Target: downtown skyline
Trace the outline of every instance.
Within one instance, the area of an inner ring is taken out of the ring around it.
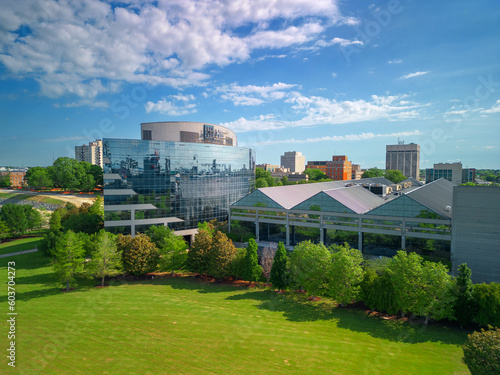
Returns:
[[[0,110],[3,134],[0,140],[0,165],[25,166],[47,166],[60,156],[74,157],[74,147],[102,137],[140,139],[140,123],[159,121],[198,121],[223,125],[237,132],[239,146],[255,148],[258,163],[279,164],[279,157],[286,151],[300,151],[308,160],[330,160],[332,155],[347,155],[349,160],[366,168],[385,168],[385,146],[402,141],[421,145],[421,168],[431,168],[434,163],[462,162],[464,167],[500,169],[500,24],[500,7],[496,2],[444,1],[357,1],[345,2],[325,0],[223,1],[126,1],[117,3],[102,1],[35,1],[5,2],[0,31]]]

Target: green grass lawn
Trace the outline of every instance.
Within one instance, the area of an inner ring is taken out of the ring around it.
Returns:
[[[12,241],[3,243],[0,244],[0,254],[4,254],[16,252],[18,251],[34,249],[36,245],[39,249],[41,241],[41,237],[37,237],[33,238],[25,238]]]
[[[186,277],[129,282],[116,282],[107,288],[94,288],[95,281],[86,281],[74,291],[61,292],[62,284],[55,281],[47,262],[39,252],[0,260],[0,273],[3,285],[0,294],[2,314],[7,313],[6,293],[7,261],[16,261],[17,316],[16,347],[16,372],[30,374],[277,374],[285,373],[316,374],[469,374],[466,366],[461,363],[462,351],[460,347],[466,337],[466,333],[453,329],[390,321],[366,316],[362,311],[334,308],[327,302],[308,302],[303,295],[280,295],[268,290],[205,283]],[[7,337],[2,334],[2,349],[7,349]],[[2,319],[0,330],[7,332],[6,319]],[[1,366],[7,367],[5,356]]]

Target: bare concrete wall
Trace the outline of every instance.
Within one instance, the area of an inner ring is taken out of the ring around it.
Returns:
[[[453,274],[457,275],[458,266],[465,262],[472,271],[472,278],[475,283],[486,282],[500,282],[500,187],[455,186],[453,191],[451,256],[453,264]]]

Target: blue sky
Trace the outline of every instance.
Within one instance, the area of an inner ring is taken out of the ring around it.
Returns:
[[[301,151],[308,160],[329,160],[333,154],[344,154],[364,168],[385,166],[385,145],[398,143],[398,139],[421,144],[421,168],[430,167],[435,163],[461,161],[465,167],[500,169],[500,4],[496,1],[424,1],[242,0],[197,1],[185,0],[112,2],[67,0],[54,1],[25,0],[3,2],[0,17],[0,165],[28,166],[49,165],[59,156],[74,156],[74,147],[102,137],[140,139],[140,123],[154,121],[198,121],[225,125],[237,131],[239,144],[257,150],[257,162],[278,164],[280,155],[287,151]]]

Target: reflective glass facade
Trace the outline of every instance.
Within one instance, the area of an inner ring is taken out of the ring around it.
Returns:
[[[131,220],[130,210],[117,210],[114,205],[139,205],[152,204],[146,209],[134,209],[134,219],[176,218],[183,221],[169,223],[169,227],[178,230],[196,228],[199,222],[215,219],[220,221],[227,220],[229,206],[252,191],[254,186],[255,170],[255,151],[247,148],[219,145],[178,142],[153,141],[103,138],[105,221]],[[126,232],[127,228],[115,227],[110,230],[117,232]],[[140,226],[145,221],[136,223]]]

